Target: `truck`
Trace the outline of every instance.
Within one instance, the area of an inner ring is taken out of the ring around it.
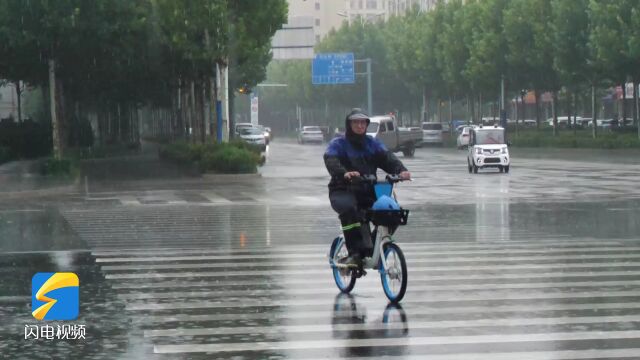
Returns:
[[[370,118],[370,123],[367,129],[367,134],[379,140],[392,152],[402,152],[405,157],[413,157],[415,152],[415,148],[421,145],[423,135],[420,128],[406,128],[397,126],[395,117],[387,114],[382,116],[374,116]]]

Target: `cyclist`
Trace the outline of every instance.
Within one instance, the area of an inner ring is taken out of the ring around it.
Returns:
[[[364,218],[363,209],[370,208],[375,201],[375,195],[373,187],[367,184],[353,181],[364,175],[375,175],[378,168],[390,174],[399,174],[402,179],[408,180],[412,177],[401,161],[378,140],[366,135],[366,130],[370,121],[368,116],[359,109],[355,109],[348,114],[345,120],[345,135],[334,138],[329,144],[324,155],[324,162],[331,176],[329,184],[329,197],[332,208],[338,213],[342,228],[349,257],[344,259],[344,263],[354,266],[360,266],[362,257],[371,256],[373,246],[369,227]]]

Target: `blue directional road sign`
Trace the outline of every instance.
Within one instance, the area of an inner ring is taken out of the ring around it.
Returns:
[[[322,54],[317,54],[313,60],[312,65],[312,84],[316,85],[327,84],[352,84],[355,82],[354,65],[354,57],[353,53],[326,53]]]

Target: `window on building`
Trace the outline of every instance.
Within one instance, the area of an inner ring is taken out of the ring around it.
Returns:
[[[320,2],[315,2],[315,10],[320,10]]]
[[[350,3],[350,9],[355,9],[356,5],[356,0],[351,0]]]
[[[320,35],[315,35],[316,43],[319,43],[321,39]]]
[[[358,0],[358,9],[363,9],[363,2],[362,0]]]
[[[366,4],[366,8],[369,9],[377,9],[377,0],[367,0]]]
[[[318,18],[315,19],[315,24],[316,26],[320,26],[320,19]]]

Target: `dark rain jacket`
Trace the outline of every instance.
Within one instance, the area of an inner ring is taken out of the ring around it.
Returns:
[[[362,175],[375,175],[378,168],[379,168],[390,174],[398,174],[403,171],[407,170],[399,159],[391,152],[379,141],[369,136],[365,136],[363,146],[356,146],[343,135],[332,140],[329,144],[324,155],[324,159],[325,165],[331,176],[329,184],[329,190],[349,190],[349,183],[344,178],[345,173],[351,171],[357,171]]]

